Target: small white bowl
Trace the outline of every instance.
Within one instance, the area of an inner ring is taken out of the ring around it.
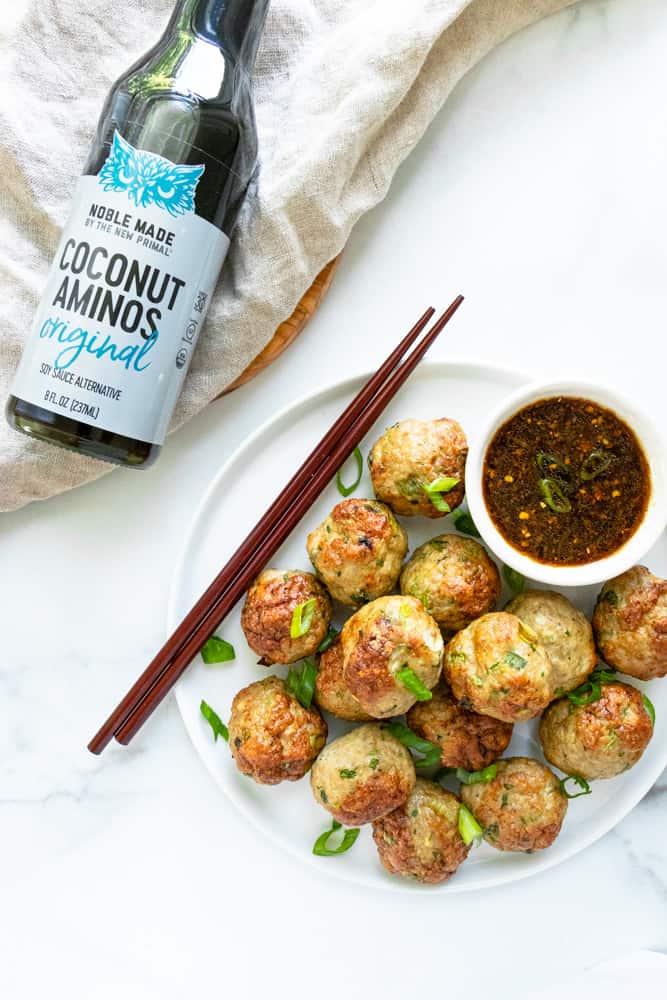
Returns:
[[[634,404],[611,388],[594,383],[562,379],[543,383],[533,383],[513,393],[493,412],[488,415],[470,448],[466,468],[466,497],[471,515],[484,541],[500,560],[530,579],[556,587],[582,586],[601,583],[623,572],[639,561],[657,540],[667,524],[667,457],[661,433],[648,418]],[[493,524],[483,499],[483,464],[488,445],[499,427],[525,406],[539,400],[557,396],[585,398],[614,412],[634,431],[647,459],[651,476],[651,493],[643,520],[635,532],[624,545],[607,557],[586,564],[565,566],[543,564],[520,552],[507,542]]]

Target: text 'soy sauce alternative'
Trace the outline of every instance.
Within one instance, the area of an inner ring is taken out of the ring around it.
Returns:
[[[257,142],[250,84],[250,75],[269,0],[180,0],[160,41],[116,82],[106,101],[83,176],[78,180],[70,217],[66,224],[6,407],[10,425],[28,435],[102,459],[134,467],[147,467],[158,455],[201,329],[241,203],[257,166]]]

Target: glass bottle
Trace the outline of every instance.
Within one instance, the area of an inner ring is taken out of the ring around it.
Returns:
[[[243,198],[257,168],[257,137],[249,80],[269,0],[180,0],[159,42],[115,83],[105,103],[98,127],[13,386],[6,411],[11,426],[31,436],[100,459],[136,468],[147,468],[159,453],[220,270]]]

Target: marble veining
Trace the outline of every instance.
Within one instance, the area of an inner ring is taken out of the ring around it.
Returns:
[[[557,368],[606,379],[639,396],[656,419],[666,423],[663,376],[665,289],[664,179],[667,174],[666,62],[667,8],[658,0],[586,0],[509,40],[467,76],[399,174],[385,203],[357,226],[326,304],[299,343],[259,380],[212,407],[170,441],[158,465],[147,474],[120,473],[0,520],[0,845],[0,986],[5,996],[86,998],[179,998],[206,993],[262,995],[280,982],[296,996],[367,996],[381,981],[384,993],[397,997],[432,987],[435,972],[452,998],[491,989],[495,996],[532,996],[540,985],[641,947],[667,952],[667,773],[618,827],[581,855],[537,877],[480,895],[391,897],[322,878],[261,840],[217,793],[189,744],[173,702],[166,705],[132,747],[94,759],[85,752],[86,740],[162,640],[170,573],[195,506],[219,462],[261,421],[291,400],[342,373],[373,365],[396,330],[406,328],[426,302],[465,291],[467,303],[433,357],[470,357],[512,364],[541,376]],[[378,957],[390,954],[392,968],[378,967]]]

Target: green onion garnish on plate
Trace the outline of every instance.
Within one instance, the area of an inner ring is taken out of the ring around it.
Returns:
[[[316,599],[312,598],[297,605],[293,609],[290,627],[290,637],[293,639],[299,638],[306,634],[309,630],[311,625],[316,605]]]
[[[483,830],[467,807],[462,804],[459,806],[458,819],[458,831],[467,847],[474,843],[477,847],[481,842],[483,835]]]
[[[597,701],[601,696],[601,686],[597,681],[590,679],[572,691],[567,694],[568,699],[575,705],[580,707],[589,705]]]
[[[317,856],[326,857],[342,854],[348,851],[356,841],[360,831],[359,828],[346,828],[340,842],[336,847],[329,847],[330,838],[338,831],[342,829],[340,822],[333,820],[331,828],[319,836],[314,844],[312,853]]]
[[[489,783],[497,776],[497,766],[495,763],[477,771],[469,771],[462,768],[458,768],[454,769],[454,773],[457,779],[463,784]]]
[[[422,759],[415,761],[415,767],[422,768],[437,766],[441,759],[441,750],[438,745],[421,738],[403,723],[393,722],[384,725],[385,729],[405,746],[423,755]]]
[[[286,685],[289,691],[297,698],[304,708],[310,708],[314,692],[317,675],[317,667],[314,661],[310,659],[304,659],[302,668],[298,671],[291,668],[286,679]]]
[[[613,682],[617,680],[616,669],[608,667],[602,667],[593,671],[589,679],[598,682]]]
[[[432,699],[432,693],[421,681],[415,672],[407,665],[403,665],[400,670],[397,671],[395,675],[396,680],[416,697],[417,701],[428,701]]]
[[[229,738],[228,728],[222,721],[215,711],[203,700],[200,702],[200,712],[213,731],[215,742],[220,735],[224,740],[228,742]]]
[[[502,574],[505,581],[514,594],[519,594],[523,593],[526,587],[526,580],[523,575],[508,565],[504,564],[502,568]]]
[[[567,698],[574,704],[578,706],[586,706],[595,702],[601,697],[601,686],[596,682],[592,681],[588,681],[573,691],[568,693]]]
[[[592,790],[589,784],[583,777],[574,774],[567,775],[559,782],[561,791],[564,796],[569,799],[574,799],[591,794]],[[566,786],[569,781],[573,782],[582,790],[577,792],[569,792]]]
[[[205,642],[200,651],[204,663],[209,664],[213,664],[235,660],[235,650],[231,643],[215,635],[213,635]]]
[[[333,626],[329,626],[327,633],[318,647],[317,652],[321,654],[327,651],[331,646],[339,634],[338,630]]]
[[[641,697],[645,708],[651,720],[652,726],[655,727],[656,714],[654,705],[653,704],[646,694],[642,693]]]
[[[444,500],[443,495],[449,492],[461,481],[457,478],[443,476],[435,479],[429,484],[422,483],[422,488],[430,501],[437,510],[442,513],[449,513],[452,511],[448,503]]]
[[[347,486],[343,483],[341,475],[343,469],[339,469],[336,475],[336,483],[340,494],[344,497],[349,497],[359,485],[363,474],[363,457],[359,447],[355,447],[353,454],[356,464],[357,473],[356,478],[352,484]]]
[[[602,691],[601,684],[616,681],[616,672],[614,668],[604,668],[597,669],[578,687],[567,694],[568,699],[574,704],[578,706],[585,706],[594,703],[601,697]]]
[[[459,510],[454,513],[453,518],[456,530],[463,534],[478,538],[482,536],[476,527],[471,515],[466,511]]]

